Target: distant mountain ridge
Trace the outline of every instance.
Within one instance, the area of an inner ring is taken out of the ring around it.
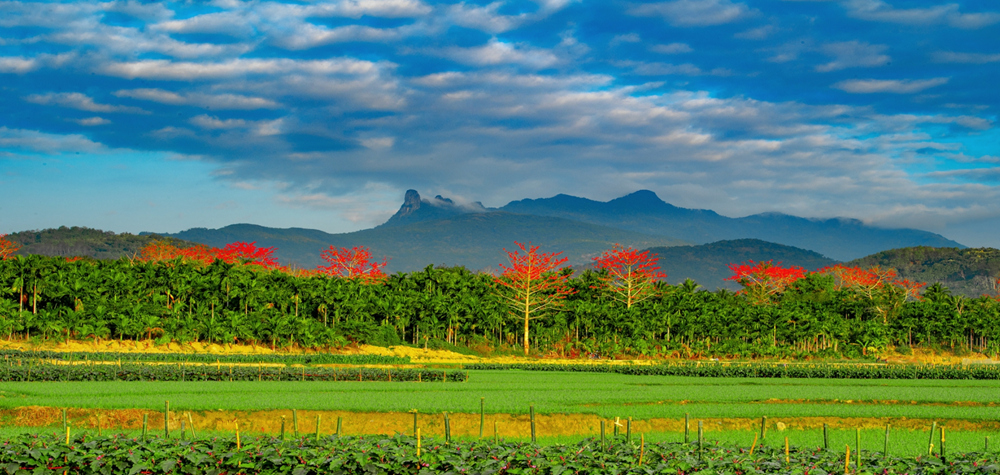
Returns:
[[[648,235],[560,218],[529,216],[497,211],[455,214],[446,219],[422,220],[340,234],[297,228],[279,229],[247,224],[230,225],[219,229],[195,228],[168,236],[218,247],[237,241],[256,241],[258,246],[277,247],[276,256],[282,263],[290,263],[303,268],[312,268],[323,263],[319,253],[330,246],[342,247],[367,246],[375,258],[388,257],[388,272],[420,270],[429,265],[465,266],[471,270],[493,269],[506,260],[503,248],[512,249],[515,241],[539,245],[544,252],[560,252],[573,263],[584,262],[616,243],[638,247],[682,245],[687,243],[666,237]]]
[[[511,212],[543,216],[553,216],[655,235],[665,235],[700,244],[717,241],[750,238],[812,250],[833,259],[848,260],[889,249],[914,246],[947,247],[965,248],[961,244],[934,233],[912,229],[888,229],[869,226],[858,220],[843,218],[821,219],[802,218],[779,213],[763,213],[740,218],[729,218],[708,210],[680,208],[664,202],[653,191],[642,190],[607,202],[601,202],[562,194],[549,198],[514,201],[498,209]]]

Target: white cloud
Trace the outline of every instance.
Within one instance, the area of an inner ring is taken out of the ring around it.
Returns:
[[[628,10],[629,14],[637,16],[662,16],[674,26],[709,26],[729,23],[741,20],[753,12],[743,3],[734,3],[730,0],[675,0],[666,2],[637,5]]]
[[[528,19],[528,14],[512,15],[503,15],[498,13],[499,8],[504,4],[498,1],[483,6],[467,5],[464,1],[448,7],[448,19],[455,24],[466,27],[478,29],[490,33],[496,34],[512,30],[518,27]]]
[[[239,77],[245,75],[279,75],[297,73],[320,75],[332,75],[341,74],[356,75],[377,74],[380,67],[392,67],[388,64],[352,59],[306,60],[280,59],[235,59],[218,62],[176,62],[165,60],[145,60],[126,62],[111,62],[101,67],[102,73],[132,79],[138,78],[151,79],[189,81]]]
[[[536,69],[544,69],[555,65],[561,61],[555,54],[548,50],[536,48],[523,44],[514,44],[500,41],[494,38],[485,45],[477,47],[465,48],[450,48],[444,51],[444,55],[460,63],[476,65],[491,65],[516,64]]]
[[[252,125],[254,122],[241,119],[229,119],[221,120],[216,117],[203,114],[190,119],[189,122],[204,129],[214,130],[219,129],[233,129],[246,128]]]
[[[687,43],[671,43],[669,44],[659,44],[650,46],[649,50],[653,52],[664,54],[679,54],[692,52],[693,50]]]
[[[738,33],[733,36],[736,38],[741,39],[762,40],[767,38],[775,32],[776,28],[772,25],[766,25],[756,28],[755,28]]]
[[[36,59],[19,57],[0,57],[0,73],[10,73],[23,74],[34,70],[39,67],[39,63]]]
[[[836,83],[832,87],[851,93],[885,93],[908,94],[917,93],[929,88],[945,84],[950,80],[943,77],[923,80],[879,80],[875,79],[857,80],[847,80]]]
[[[275,109],[282,105],[269,99],[242,95],[226,94],[181,93],[159,89],[142,88],[142,89],[120,90],[112,93],[116,96],[143,100],[172,105],[190,105],[209,109],[238,110]]]
[[[173,33],[202,33],[223,34],[240,38],[251,37],[255,32],[254,24],[260,20],[239,11],[227,11],[194,16],[186,19],[166,21],[149,26],[151,30]]]
[[[217,117],[204,114],[190,118],[188,122],[205,130],[245,130],[257,136],[270,136],[282,133],[285,123],[285,119],[265,120],[225,119],[220,119]]]
[[[313,5],[304,8],[304,12],[309,16],[338,16],[356,18],[366,15],[389,18],[404,18],[422,16],[431,12],[432,8],[423,2],[416,0],[343,0],[338,2]]]
[[[609,41],[610,46],[616,46],[621,44],[630,43],[637,43],[641,41],[640,35],[636,33],[629,33],[627,34],[621,34],[614,36],[610,42]]]
[[[888,63],[892,58],[882,53],[889,48],[885,45],[873,45],[855,40],[853,41],[825,44],[819,48],[823,53],[834,58],[832,62],[816,66],[816,71],[827,72],[854,67],[869,67],[882,66]]]
[[[371,137],[373,138],[362,139],[361,142],[362,145],[370,149],[377,150],[382,150],[392,148],[395,142],[395,137]]]
[[[1000,13],[993,12],[971,13],[960,13],[960,4],[954,3],[937,5],[927,8],[897,9],[882,0],[846,0],[845,5],[850,16],[864,20],[915,25],[936,25],[941,24],[964,29],[976,29],[992,25],[1000,22]]]
[[[91,152],[105,150],[103,145],[78,134],[53,134],[32,130],[9,128],[0,125],[0,149],[45,153],[61,153],[86,151]]]
[[[982,64],[1000,62],[1000,53],[995,54],[975,53],[968,53],[944,51],[940,51],[932,54],[932,59],[937,62],[948,63]]]
[[[613,63],[620,67],[629,68],[633,74],[652,76],[665,75],[674,75],[697,76],[707,75],[716,76],[729,76],[733,74],[730,70],[723,68],[716,68],[709,71],[705,71],[693,64],[689,63],[677,64],[658,62],[647,62],[620,61]]]
[[[107,119],[100,117],[89,117],[91,118],[78,119],[74,119],[73,122],[85,126],[93,126],[106,125],[111,123],[111,121]]]
[[[33,94],[25,97],[25,100],[32,103],[43,105],[54,105],[92,112],[111,112],[141,114],[149,114],[149,112],[140,108],[125,106],[119,106],[95,103],[93,99],[86,95],[81,93],[47,93],[45,94]]]
[[[272,42],[280,47],[293,50],[307,49],[329,44],[345,42],[375,42],[379,43],[397,41],[416,34],[423,33],[422,28],[413,26],[390,29],[383,29],[360,25],[349,25],[331,29],[306,23],[289,32],[278,32],[272,35]]]

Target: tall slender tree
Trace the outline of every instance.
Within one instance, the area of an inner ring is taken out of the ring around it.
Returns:
[[[640,251],[630,247],[626,248],[616,243],[612,249],[604,252],[601,256],[594,258],[599,269],[607,269],[607,274],[601,280],[613,293],[615,300],[625,304],[627,309],[656,295],[656,282],[666,278],[666,274],[662,272],[657,264],[656,254],[648,250]]]
[[[504,249],[508,256],[509,265],[501,264],[502,274],[494,278],[495,284],[502,290],[500,294],[506,301],[513,315],[523,318],[523,343],[525,356],[529,354],[529,322],[534,319],[542,318],[549,311],[561,305],[564,298],[574,292],[568,283],[570,272],[556,272],[560,266],[568,261],[568,258],[558,258],[562,253],[544,253],[539,251],[539,246],[533,246],[515,242],[521,251],[509,251]]]

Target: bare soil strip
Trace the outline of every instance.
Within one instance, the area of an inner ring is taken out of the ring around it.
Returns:
[[[945,407],[1000,407],[1000,403],[996,402],[959,401],[947,402],[931,402],[911,400],[855,400],[833,399],[771,399],[741,402],[740,404],[763,404],[824,405],[895,405],[918,406]],[[690,404],[709,405],[714,404],[725,405],[732,404],[732,402],[724,401],[670,400],[636,403],[589,403],[579,405],[583,407],[595,407],[605,405],[623,406],[668,405],[685,405]]]
[[[342,411],[315,411],[303,410],[298,412],[299,434],[315,434],[317,416],[321,416],[320,434],[335,433],[338,417],[343,419],[342,435],[412,433],[414,413],[362,413]],[[169,423],[170,430],[179,430],[189,413],[196,429],[234,433],[237,421],[242,432],[279,434],[283,416],[288,434],[292,434],[292,410],[248,411],[214,411],[171,411]],[[159,411],[132,409],[70,409],[66,412],[71,426],[78,429],[142,429],[143,414],[148,416],[150,431],[163,431],[163,413]],[[783,430],[808,430],[821,429],[825,423],[834,429],[878,429],[890,424],[896,429],[924,430],[931,425],[931,419],[885,418],[848,418],[814,417],[788,418],[768,417],[768,425]],[[538,436],[586,436],[599,434],[601,418],[595,415],[577,414],[539,414],[535,416]],[[0,422],[5,426],[34,427],[57,427],[61,426],[62,408],[30,406],[0,411]],[[485,414],[484,436],[492,436],[495,421],[500,437],[525,437],[531,434],[529,415]],[[746,418],[703,418],[705,431],[759,430],[761,420]],[[632,431],[637,433],[658,432],[681,432],[684,428],[684,419],[658,418],[632,421]],[[453,436],[479,436],[480,414],[455,413],[449,416]],[[1000,421],[935,420],[939,424],[958,431],[1000,431]],[[418,424],[424,434],[441,436],[445,430],[443,414],[417,414]],[[609,435],[613,430],[614,420],[605,419]],[[623,432],[625,421],[621,419],[620,424]],[[696,425],[696,419],[691,419],[692,427]]]

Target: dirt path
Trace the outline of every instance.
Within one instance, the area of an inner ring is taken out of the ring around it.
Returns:
[[[321,434],[335,433],[338,418],[342,418],[342,433],[347,435],[411,433],[414,419],[413,413],[360,413],[341,411],[297,411],[300,433],[315,433],[317,416],[321,416]],[[237,421],[242,432],[279,434],[283,416],[288,434],[293,432],[293,416],[290,410],[252,412],[240,411],[172,411],[170,415],[170,430],[180,430],[182,420],[186,422],[189,414],[196,429],[234,433]],[[104,430],[142,429],[143,414],[148,417],[149,430],[159,433],[163,428],[163,412],[133,409],[102,410],[92,409],[67,409],[69,422],[74,428],[95,429],[100,425]],[[889,424],[898,429],[927,430],[932,420],[887,418],[841,418],[806,417],[802,418],[768,418],[769,431],[820,429],[825,424],[834,429],[844,428],[880,429]],[[573,435],[598,435],[601,417],[582,414],[535,415],[538,436]],[[60,427],[62,415],[61,408],[32,406],[0,411],[0,420],[4,426],[36,427]],[[530,420],[528,415],[486,414],[483,435],[492,436],[495,421],[500,437],[524,437],[530,435]],[[758,430],[761,420],[746,418],[702,418],[706,431]],[[684,428],[684,418],[674,419],[632,420],[632,430],[637,433],[658,432],[681,432]],[[480,414],[449,413],[453,436],[478,436],[480,427]],[[938,424],[959,431],[1000,431],[1000,421],[935,420]],[[417,414],[417,423],[424,434],[441,436],[444,429],[443,414]],[[614,420],[605,419],[608,433],[612,433]],[[696,419],[691,419],[692,428],[696,426]],[[620,420],[622,430],[626,421]]]

